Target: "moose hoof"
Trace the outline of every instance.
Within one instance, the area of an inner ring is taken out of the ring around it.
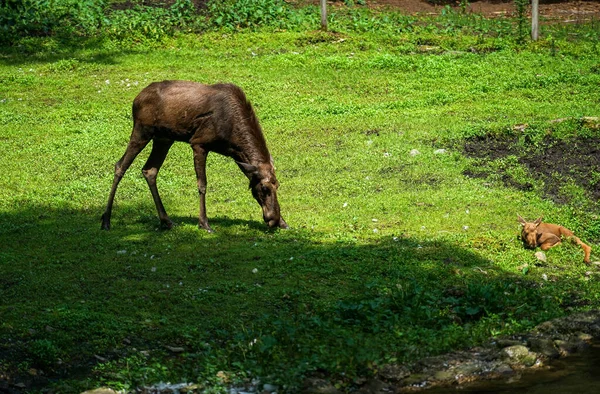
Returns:
[[[198,225],[199,229],[202,229],[208,232],[208,233],[212,233],[214,232],[212,228],[207,224],[209,223],[199,223]]]
[[[168,219],[166,220],[161,220],[161,229],[168,230],[172,229],[175,225],[175,223]]]
[[[102,230],[106,230],[106,231],[110,230],[110,219],[106,217],[106,214],[103,214],[101,220],[102,220],[101,229]]]

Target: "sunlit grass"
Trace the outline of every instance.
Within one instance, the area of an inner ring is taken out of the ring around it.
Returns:
[[[471,161],[462,155],[457,141],[476,130],[505,128],[600,113],[595,53],[585,54],[586,42],[563,43],[557,57],[541,44],[488,52],[468,51],[472,37],[440,39],[434,52],[424,50],[406,33],[397,37],[350,33],[281,32],[181,36],[149,50],[87,49],[64,55],[21,56],[10,52],[0,61],[0,245],[0,338],[0,373],[18,376],[33,367],[51,374],[67,366],[86,371],[83,378],[64,374],[68,392],[103,384],[119,388],[170,380],[218,383],[215,374],[221,370],[242,379],[247,373],[294,388],[305,374],[320,368],[350,385],[353,377],[373,373],[375,363],[406,362],[482,341],[492,335],[527,329],[540,321],[569,312],[574,296],[593,308],[599,306],[597,276],[586,277],[579,250],[567,244],[548,252],[549,265],[537,267],[533,254],[518,243],[516,214],[572,223],[599,212],[581,212],[575,206],[557,205],[539,195],[463,176]],[[173,146],[157,181],[167,210],[178,225],[169,232],[159,231],[155,208],[140,170],[149,152],[139,155],[117,191],[112,231],[100,232],[100,219],[112,179],[113,166],[125,150],[131,128],[131,101],[148,82],[165,79],[188,79],[207,83],[232,82],[244,88],[260,119],[281,183],[279,198],[290,231],[268,231],[242,174],[232,160],[211,153],[208,162],[208,214],[214,235],[197,229],[198,197],[190,147],[180,144]],[[573,230],[594,245],[600,235],[583,227]],[[165,346],[184,346],[185,353],[173,356]],[[566,184],[566,192],[586,198],[578,187]],[[460,300],[449,295],[451,288],[466,292]],[[525,276],[521,267],[527,263],[531,268]],[[543,281],[544,272],[555,280]]]

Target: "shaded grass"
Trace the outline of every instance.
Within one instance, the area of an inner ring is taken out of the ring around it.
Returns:
[[[106,45],[58,56],[42,52],[30,58],[7,50],[0,63],[0,138],[3,154],[0,164],[0,295],[4,301],[0,307],[0,375],[14,383],[24,381],[33,389],[50,385],[68,393],[101,384],[128,389],[161,381],[198,381],[215,388],[224,385],[222,373],[232,380],[256,376],[294,392],[305,375],[320,371],[349,387],[355,377],[372,375],[385,362],[412,362],[421,357],[480,343],[489,337],[519,331],[577,308],[598,307],[596,273],[587,274],[576,248],[567,244],[548,252],[549,264],[535,267],[535,257],[517,241],[516,213],[572,224],[597,222],[575,205],[560,205],[537,194],[462,176],[472,163],[453,143],[477,131],[600,113],[597,60],[586,41],[562,44],[560,57],[541,44],[479,53],[468,51],[472,38],[451,37],[432,53],[408,34],[393,38],[366,33],[331,34],[282,32],[181,36],[150,49],[119,50]],[[174,145],[158,179],[165,206],[178,226],[167,232],[159,232],[155,209],[139,170],[149,152],[142,152],[118,189],[112,231],[101,233],[99,220],[112,178],[112,166],[125,149],[131,126],[130,105],[136,94],[152,80],[189,79],[209,83],[221,81],[239,83],[254,104],[282,183],[278,196],[290,231],[268,231],[235,163],[214,153],[208,158],[208,213],[215,235],[196,229],[198,201],[191,151],[186,145]],[[596,229],[576,226],[573,230],[584,239],[597,239]]]

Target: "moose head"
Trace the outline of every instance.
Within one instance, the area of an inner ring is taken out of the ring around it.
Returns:
[[[276,178],[272,162],[270,163],[263,163],[256,166],[241,162],[237,162],[240,168],[250,180],[249,186],[253,196],[261,207],[263,212],[263,218],[265,222],[269,227],[274,228],[278,227],[286,229],[289,227],[280,214],[280,207],[277,198],[277,191],[279,184]]]
[[[537,234],[538,227],[542,222],[542,218],[541,216],[532,222],[528,222],[522,217],[518,215],[518,220],[522,225],[521,238],[524,244],[528,248],[533,249],[538,246],[538,232]]]

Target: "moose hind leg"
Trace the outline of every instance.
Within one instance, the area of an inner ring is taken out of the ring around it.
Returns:
[[[591,251],[591,247],[590,246],[586,244],[577,237],[573,236],[572,241],[580,246],[584,251],[584,263],[589,264],[591,263],[590,258]]]
[[[206,162],[208,151],[199,145],[192,145],[194,156],[194,164],[197,177],[197,181],[200,201],[199,216],[199,227],[204,229],[209,232],[213,232],[212,228],[209,226],[207,217],[205,200],[207,180],[206,175]]]
[[[543,251],[545,251],[551,248],[560,244],[561,242],[561,238],[551,233],[544,233],[538,238],[538,243],[540,247]]]
[[[105,230],[109,230],[113,203],[118,185],[129,167],[137,156],[145,147],[150,140],[139,140],[132,137],[127,146],[126,151],[119,161],[115,165],[113,182],[105,211],[102,216],[102,222],[101,229]]]
[[[152,195],[158,214],[161,223],[161,227],[168,229],[172,228],[174,224],[168,216],[161,199],[156,184],[156,178],[169,150],[173,143],[173,140],[165,140],[155,139],[153,142],[152,150],[149,157],[142,170],[143,175],[146,180]]]

